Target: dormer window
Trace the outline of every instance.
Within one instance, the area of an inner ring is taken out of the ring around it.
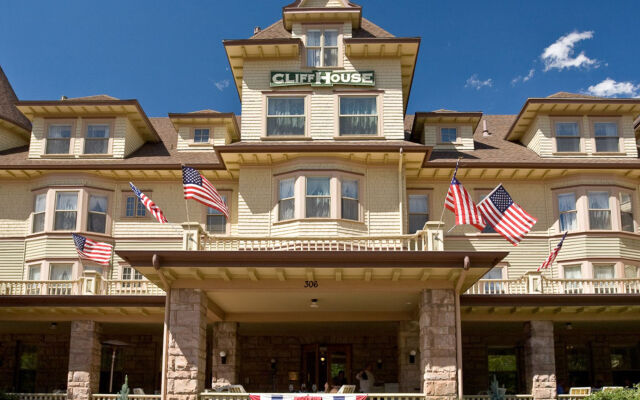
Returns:
[[[440,128],[440,139],[442,143],[455,143],[457,140],[457,128],[453,127],[444,127]]]
[[[556,122],[555,125],[556,146],[557,152],[580,152],[580,131],[578,122]]]
[[[309,29],[307,32],[307,66],[312,67],[333,67],[338,66],[338,55],[339,51],[338,42],[338,29]]]
[[[84,154],[107,154],[109,149],[110,127],[108,124],[88,124],[84,144]]]
[[[595,147],[595,152],[619,152],[619,144],[618,125],[614,122],[595,122],[594,125]]]
[[[194,143],[208,143],[209,141],[210,133],[209,129],[203,128],[198,128],[194,129],[194,140],[193,138]]]
[[[69,154],[71,138],[72,126],[71,124],[52,124],[48,126],[48,132],[46,146],[46,154]]]

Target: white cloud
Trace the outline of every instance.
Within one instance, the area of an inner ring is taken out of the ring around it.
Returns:
[[[533,77],[535,73],[535,69],[531,68],[526,76],[522,76],[520,75],[511,80],[512,87],[513,86],[520,82],[526,82],[533,78]]]
[[[593,38],[594,31],[587,31],[581,32],[575,31],[561,37],[555,42],[546,48],[540,56],[545,65],[545,71],[552,69],[562,70],[566,68],[576,68],[592,66],[597,67],[599,61],[587,57],[584,52],[580,52],[577,56],[574,56],[575,52],[574,48],[577,43],[583,40]]]
[[[636,85],[631,82],[618,82],[610,78],[608,78],[597,84],[590,86],[587,91],[591,95],[603,97],[616,97],[622,95],[626,97],[640,97],[640,84]]]
[[[222,91],[230,86],[230,81],[227,79],[219,81],[213,83],[219,91]]]
[[[466,82],[465,87],[469,87],[474,88],[477,90],[479,90],[484,87],[491,87],[493,86],[493,82],[491,78],[487,79],[483,81],[479,79],[477,74],[473,74],[472,76],[468,78]]]

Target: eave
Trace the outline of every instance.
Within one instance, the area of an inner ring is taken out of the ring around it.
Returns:
[[[351,21],[354,30],[360,28],[362,17],[362,6],[351,6],[349,7],[326,7],[322,8],[302,7],[284,7],[282,15],[285,29],[291,31],[294,23],[323,22],[344,22]]]
[[[168,116],[177,132],[179,127],[185,125],[189,126],[200,125],[215,125],[224,124],[228,133],[232,139],[230,142],[240,140],[240,129],[238,125],[237,119],[234,113],[211,113],[204,112],[200,113],[169,113]]]
[[[519,140],[527,131],[532,123],[539,114],[548,114],[561,116],[565,115],[569,116],[582,115],[595,115],[610,116],[628,114],[633,114],[634,118],[640,114],[640,99],[573,99],[543,98],[529,98],[519,113],[516,119],[510,128],[508,133],[506,139],[512,141]]]
[[[479,111],[475,112],[416,112],[411,132],[411,137],[413,141],[420,142],[424,128],[424,123],[441,124],[472,124],[473,131],[475,131],[483,115],[483,113]]]
[[[11,132],[16,134],[27,141],[29,141],[30,137],[31,131],[26,129],[26,128],[16,122],[4,117],[0,116],[0,128],[4,128]]]
[[[289,59],[299,57],[302,45],[302,40],[298,38],[286,38],[282,39],[256,39],[224,40],[223,43],[231,70],[240,99],[242,100],[243,65],[245,59]]]
[[[401,72],[403,95],[403,110],[406,110],[412,86],[421,39],[417,37],[411,38],[397,38],[348,38],[344,39],[345,49],[345,54],[351,58],[400,58],[401,64]]]
[[[20,101],[15,105],[25,116],[31,120],[36,117],[53,118],[101,117],[110,116],[126,116],[136,129],[140,133],[144,136],[147,141],[156,142],[162,141],[137,100],[131,99],[129,100],[70,100],[42,101],[38,100],[32,101]]]

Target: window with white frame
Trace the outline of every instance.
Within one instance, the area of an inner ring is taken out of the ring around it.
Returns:
[[[327,67],[338,66],[339,62],[338,57],[339,50],[338,41],[339,34],[338,29],[307,29],[306,58],[308,67]]]
[[[429,219],[429,209],[428,194],[420,193],[408,194],[408,221],[409,235],[423,229],[426,223]]]
[[[46,154],[69,154],[72,129],[72,124],[50,124],[48,127],[48,132],[46,144]]]
[[[76,230],[76,226],[78,205],[78,192],[57,192],[56,195],[54,222],[54,230]]]
[[[579,294],[583,293],[582,274],[582,268],[580,264],[575,265],[569,265],[563,266],[564,279],[566,280],[564,283],[564,292],[567,294]]]
[[[267,98],[266,135],[269,136],[305,136],[305,97],[287,97],[273,96]]]
[[[339,99],[339,133],[342,136],[357,135],[378,135],[378,117],[377,96],[341,96]]]
[[[216,234],[227,234],[227,219],[225,215],[220,211],[214,208],[208,207],[207,206],[206,224],[206,228],[208,232]],[[227,195],[221,193],[220,196],[223,200],[225,204],[228,204]]]
[[[611,220],[610,197],[609,192],[603,191],[595,191],[591,192],[588,192],[589,223],[590,229],[595,230],[611,230]]]
[[[619,152],[619,145],[618,124],[614,122],[595,122],[594,125],[595,149],[596,152]]]
[[[72,264],[50,264],[49,269],[49,279],[56,281],[64,281],[72,279]]]
[[[306,218],[329,218],[331,213],[331,202],[330,177],[306,177],[306,196],[305,200],[306,212]]]
[[[593,275],[596,280],[614,279],[615,273],[615,265],[607,264],[609,265],[594,265]]]
[[[556,150],[559,152],[580,152],[580,135],[579,124],[576,122],[555,122]]]
[[[198,128],[194,129],[194,134],[193,139],[194,143],[207,143],[209,142],[210,134],[210,130],[205,128]]]
[[[557,198],[558,202],[560,232],[569,231],[574,231],[578,229],[577,222],[577,216],[576,197],[575,193],[565,193],[561,194],[558,194]]]
[[[341,215],[342,219],[358,221],[359,219],[359,195],[358,180],[350,179],[343,179],[341,183]]]
[[[630,193],[621,191],[619,194],[619,202],[620,212],[621,230],[629,232],[634,232],[634,220],[632,202],[632,196]]]
[[[567,279],[582,279],[582,272],[581,265],[568,265],[563,267],[564,273],[564,278]]]
[[[108,124],[88,124],[86,135],[84,142],[84,154],[107,154],[109,149],[110,125]]]
[[[440,139],[442,143],[451,143],[456,142],[457,138],[457,128],[453,127],[443,127],[441,128],[440,129]]]
[[[143,279],[143,275],[138,271],[129,266],[126,266],[122,268],[122,275],[121,279],[124,280],[141,280]]]
[[[42,193],[35,196],[34,208],[32,226],[32,232],[35,233],[44,231],[45,227],[46,203],[46,193]]]
[[[28,266],[27,279],[30,281],[37,281],[41,279],[41,264],[34,264]]]
[[[135,195],[126,196],[125,205],[125,217],[134,218],[141,218],[146,217],[146,208],[140,199],[140,198]]]
[[[89,197],[87,221],[87,232],[106,233],[107,212],[108,200],[107,196],[91,195]]]
[[[631,265],[625,265],[624,268],[624,278],[631,279],[640,277],[640,270],[637,266]]]
[[[278,186],[278,220],[281,221],[287,220],[295,218],[295,178],[287,178],[279,181]]]

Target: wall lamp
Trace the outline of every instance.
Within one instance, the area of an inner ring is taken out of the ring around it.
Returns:
[[[219,355],[220,357],[221,364],[226,364],[227,360],[227,355],[225,351],[220,351]]]
[[[409,363],[411,364],[415,364],[416,358],[416,354],[417,354],[416,350],[411,350],[409,354]]]

